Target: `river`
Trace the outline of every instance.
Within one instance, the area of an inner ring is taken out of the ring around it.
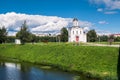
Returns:
[[[51,69],[45,69],[41,68],[41,66],[39,67],[38,65],[34,65],[29,63],[19,63],[13,62],[15,63],[11,62],[1,61],[0,64],[0,80],[74,80],[75,78],[75,74],[71,74],[66,72],[64,72],[54,69],[55,70]]]
[[[81,78],[81,76],[77,76],[76,74],[66,72],[55,69],[50,69],[49,66],[42,66],[29,63],[21,62],[23,63],[4,61],[6,60],[2,61],[0,59],[0,80],[88,80],[90,79],[86,79],[82,76]],[[44,68],[47,67],[49,68]],[[78,79],[79,78],[81,79]]]

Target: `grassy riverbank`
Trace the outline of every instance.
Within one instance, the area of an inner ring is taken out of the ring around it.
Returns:
[[[95,77],[110,78],[106,80],[113,79],[115,80],[117,77],[117,66],[118,52],[118,48],[112,47],[107,47],[89,46],[75,46],[71,44],[61,43],[52,43],[44,44],[46,43],[42,43],[38,44],[33,44],[35,45],[29,44],[24,45],[6,44],[1,44],[0,47],[0,57],[16,58],[22,61],[26,61],[34,63],[44,64],[46,65],[50,65],[54,67],[57,67],[63,70],[70,71],[75,71],[80,73],[89,74],[93,77]]]

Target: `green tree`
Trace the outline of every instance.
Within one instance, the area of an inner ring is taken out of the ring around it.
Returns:
[[[110,39],[115,39],[114,35],[110,35],[109,38]]]
[[[6,42],[9,43],[14,43],[16,38],[15,36],[7,36],[7,38]]]
[[[108,36],[104,35],[100,36],[98,36],[98,41],[102,42],[106,41],[107,43],[108,39]]]
[[[62,42],[67,42],[68,40],[68,32],[66,28],[64,26],[61,30],[61,34],[60,38]]]
[[[115,40],[116,42],[120,42],[120,37],[116,37]]]
[[[97,35],[95,30],[94,29],[89,31],[88,30],[87,37],[87,41],[90,42],[95,42],[97,39]]]
[[[29,37],[29,39],[32,43],[37,42],[37,38],[36,35],[32,34],[30,34]]]
[[[16,34],[16,37],[20,39],[22,43],[23,44],[27,42],[30,42],[31,40],[31,36],[30,38],[31,34],[28,29],[26,22],[25,20],[21,27],[20,31]]]
[[[112,44],[113,43],[115,38],[114,35],[110,35],[108,41],[111,46]]]
[[[0,28],[0,44],[5,43],[5,42],[7,38],[7,31],[5,27],[3,26],[4,27]]]

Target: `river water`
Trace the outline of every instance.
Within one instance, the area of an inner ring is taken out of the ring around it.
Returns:
[[[75,74],[70,73],[61,71],[56,69],[43,68],[39,65],[35,65],[34,63],[34,65],[29,63],[23,63],[25,62],[20,63],[16,62],[2,61],[0,59],[0,80],[90,80],[88,79],[87,79],[82,76],[83,77],[79,76],[78,76]]]
[[[58,70],[48,69],[44,69],[40,67],[37,65],[30,64],[26,63],[17,63],[0,61],[0,80],[74,80],[75,78],[75,74],[71,74],[66,72],[63,72]]]

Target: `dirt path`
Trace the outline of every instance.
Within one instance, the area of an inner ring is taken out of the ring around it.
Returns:
[[[91,43],[85,43],[89,46],[102,46],[115,47],[119,47],[119,45],[113,45],[103,44]]]

